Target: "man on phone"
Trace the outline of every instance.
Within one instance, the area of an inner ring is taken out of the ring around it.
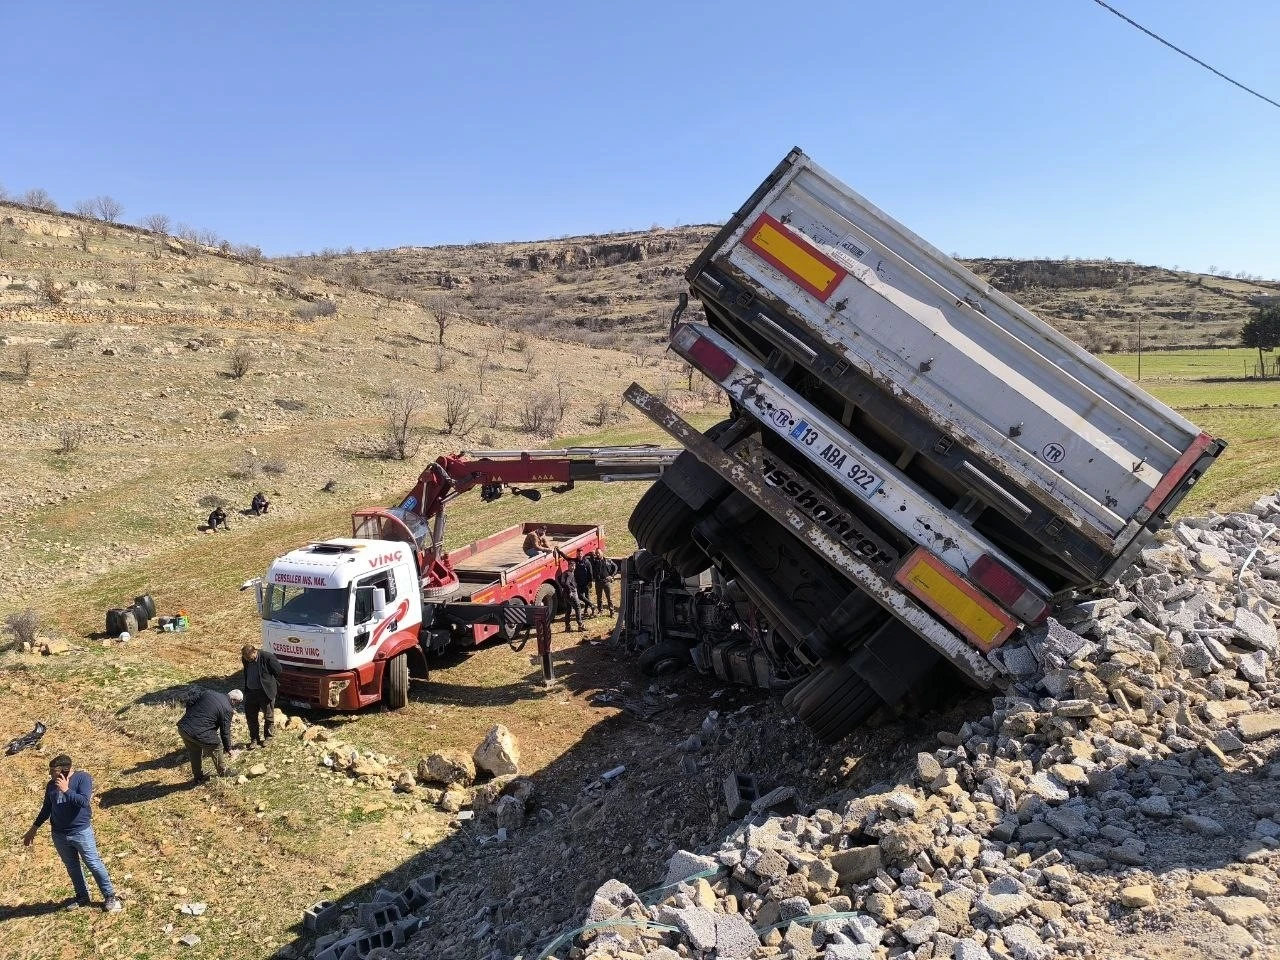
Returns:
[[[92,779],[85,771],[73,771],[72,759],[63,753],[50,762],[50,780],[46,786],[43,805],[34,823],[23,839],[24,845],[31,846],[39,829],[46,820],[50,821],[53,844],[63,863],[73,884],[75,899],[68,909],[90,905],[90,896],[84,873],[87,866],[104,898],[104,910],[112,914],[123,909],[98,850],[91,820]]]

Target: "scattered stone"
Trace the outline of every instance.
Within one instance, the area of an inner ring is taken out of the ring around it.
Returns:
[[[1237,717],[1236,722],[1238,734],[1246,742],[1254,742],[1280,733],[1280,711],[1275,712],[1250,714]]]
[[[1157,902],[1154,888],[1149,884],[1142,884],[1122,888],[1119,895],[1121,905],[1130,909],[1141,909],[1154,906]]]
[[[420,783],[428,784],[455,785],[468,786],[475,782],[476,774],[476,764],[472,757],[460,751],[436,751],[419,761],[417,769],[417,778]]]
[[[490,729],[482,742],[476,749],[473,756],[475,767],[496,776],[517,774],[520,755],[517,740],[504,725],[498,724]]]
[[[1227,923],[1246,925],[1250,922],[1267,917],[1270,911],[1264,903],[1250,896],[1211,896],[1207,901],[1210,911]]]

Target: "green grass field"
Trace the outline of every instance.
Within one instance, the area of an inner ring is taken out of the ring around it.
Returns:
[[[1179,513],[1187,516],[1208,509],[1223,510],[1246,505],[1259,496],[1280,488],[1280,379],[1243,379],[1257,364],[1257,351],[1244,348],[1226,348],[1219,350],[1143,353],[1141,387],[1207,432],[1228,441],[1228,449],[1182,504]],[[1136,380],[1137,354],[1113,354],[1101,358],[1118,371]],[[1272,363],[1274,354],[1263,354]]]

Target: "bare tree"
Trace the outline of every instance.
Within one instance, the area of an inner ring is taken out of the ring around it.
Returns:
[[[146,215],[141,218],[139,222],[141,227],[159,236],[163,236],[167,235],[170,229],[170,219],[167,215],[160,213]]]
[[[602,427],[607,426],[613,416],[613,405],[610,399],[606,396],[601,396],[597,400],[595,405],[591,422],[593,426]]]
[[[518,413],[518,423],[522,432],[545,436],[549,436],[554,432],[548,429],[550,406],[555,400],[555,395],[549,391],[544,390],[524,396]]]
[[[90,252],[89,240],[93,232],[93,228],[87,224],[76,224],[76,230],[80,245],[81,250],[85,252]]]
[[[475,408],[475,396],[471,390],[459,384],[450,384],[445,387],[443,416],[445,433],[465,438],[475,428],[478,419]]]
[[[47,191],[42,188],[31,188],[17,198],[20,203],[32,208],[48,212],[54,212],[58,211],[58,205]]]
[[[91,199],[79,201],[74,206],[73,211],[76,215],[87,218],[91,218],[95,217],[95,201]]]
[[[125,278],[119,284],[121,290],[128,292],[137,292],[139,284],[139,271],[137,265],[130,263],[126,269]]]
[[[505,411],[504,399],[500,396],[495,399],[491,408],[486,415],[486,423],[489,428],[494,429],[500,428],[503,422]]]
[[[17,360],[18,372],[25,379],[29,379],[35,370],[37,357],[34,347],[28,346],[24,346],[18,351]]]
[[[8,192],[2,183],[0,183],[0,201],[6,201],[10,198]]]
[[[420,303],[424,310],[428,312],[437,329],[437,345],[443,345],[446,331],[453,323],[455,316],[446,309],[445,297],[437,295],[422,298]]]
[[[118,220],[124,209],[121,203],[108,195],[102,195],[93,199],[92,203],[95,216],[105,222],[113,224]]]
[[[422,391],[398,387],[386,398],[385,443],[384,453],[389,459],[406,460],[416,454],[420,441],[416,425],[418,417],[425,403],[425,398]]]
[[[255,359],[253,353],[246,347],[239,347],[231,355],[228,373],[234,379],[240,380],[249,372]]]
[[[523,364],[522,371],[528,374],[535,359],[535,354],[532,347],[527,346],[522,352],[521,356],[523,360]]]

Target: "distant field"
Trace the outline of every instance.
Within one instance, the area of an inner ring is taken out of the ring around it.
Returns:
[[[1206,431],[1229,442],[1222,458],[1185,500],[1179,512],[1185,515],[1212,508],[1225,509],[1245,505],[1261,494],[1280,489],[1280,403],[1280,380],[1241,379],[1224,382],[1217,379],[1250,375],[1257,360],[1256,351],[1239,347],[1199,351],[1143,352],[1141,386]],[[1115,354],[1102,357],[1113,368],[1136,380],[1137,354]],[[1264,354],[1270,362],[1274,355]]]
[[[1214,349],[1159,352],[1144,351],[1141,358],[1143,382],[1149,379],[1200,379],[1210,377],[1253,377],[1258,359],[1258,352],[1254,349],[1239,347],[1223,347]],[[1136,379],[1138,366],[1138,354],[1134,353],[1103,354],[1101,359],[1118,371]],[[1276,361],[1276,353],[1263,353],[1269,366]]]

